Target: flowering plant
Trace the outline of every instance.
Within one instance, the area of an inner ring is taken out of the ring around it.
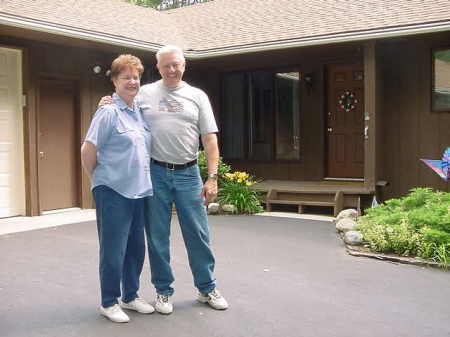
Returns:
[[[221,204],[229,204],[234,205],[237,213],[246,213],[251,214],[261,212],[263,211],[258,193],[258,192],[249,187],[256,183],[252,176],[245,172],[236,171],[232,173],[226,173],[223,175],[224,179],[220,189],[218,199]]]
[[[199,151],[198,158],[198,163],[200,170],[200,174],[204,182],[207,178],[208,172],[206,156],[204,151]],[[224,175],[230,171],[231,171],[231,168],[228,164],[224,163],[222,157],[219,158],[218,171],[218,185],[221,186]]]
[[[225,173],[224,176],[225,179],[230,182],[234,182],[242,184],[248,186],[250,186],[256,183],[249,174],[245,172],[236,171],[233,173]]]

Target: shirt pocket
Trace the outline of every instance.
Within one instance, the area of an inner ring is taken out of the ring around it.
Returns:
[[[122,134],[129,132],[133,132],[134,130],[133,128],[121,122],[120,122],[116,125],[116,129],[117,133]]]
[[[115,127],[116,135],[116,142],[120,144],[119,146],[125,150],[127,150],[129,146],[136,146],[136,142],[137,144],[136,138],[140,136],[136,135],[135,129],[131,126],[126,124],[121,121],[119,121]]]

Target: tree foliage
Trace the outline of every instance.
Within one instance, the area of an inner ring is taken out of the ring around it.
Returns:
[[[182,7],[210,1],[212,0],[126,0],[127,2],[138,5],[146,7],[154,8],[160,10],[164,10]]]

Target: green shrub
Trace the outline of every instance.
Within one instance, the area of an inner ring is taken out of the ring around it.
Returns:
[[[407,256],[416,256],[435,261],[443,265],[447,264],[450,260],[450,193],[436,192],[428,188],[415,188],[404,198],[387,200],[383,205],[366,210],[365,216],[359,218],[357,229],[361,231],[364,239],[373,251],[392,253]]]
[[[219,190],[219,195],[218,199],[221,204],[230,204],[235,206],[237,213],[243,213],[252,214],[264,211],[263,210],[258,192],[250,188],[255,182],[250,175],[244,172],[239,172],[237,171],[233,173],[225,173],[223,182]]]
[[[198,158],[198,165],[200,170],[200,174],[204,182],[207,179],[208,171],[207,165],[206,156],[204,151],[199,151]],[[225,163],[223,161],[222,157],[219,158],[218,173],[218,183],[220,187],[224,175],[225,174],[231,171],[231,167]]]

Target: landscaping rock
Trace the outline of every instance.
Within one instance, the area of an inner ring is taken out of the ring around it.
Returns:
[[[345,209],[338,214],[335,220],[335,224],[336,223],[340,220],[345,218],[349,218],[355,220],[357,219],[358,215],[358,214],[357,210],[353,209]]]
[[[220,205],[217,203],[210,203],[208,206],[208,214],[218,214],[220,210]]]
[[[336,230],[339,232],[346,232],[354,230],[355,226],[357,225],[356,221],[350,218],[341,218],[336,224]]]
[[[349,245],[355,246],[356,245],[361,245],[363,241],[362,242],[363,237],[362,233],[358,231],[349,231],[345,233],[344,238],[344,242]]]
[[[222,206],[222,210],[225,212],[235,212],[235,206],[230,204],[225,204],[223,205]]]

